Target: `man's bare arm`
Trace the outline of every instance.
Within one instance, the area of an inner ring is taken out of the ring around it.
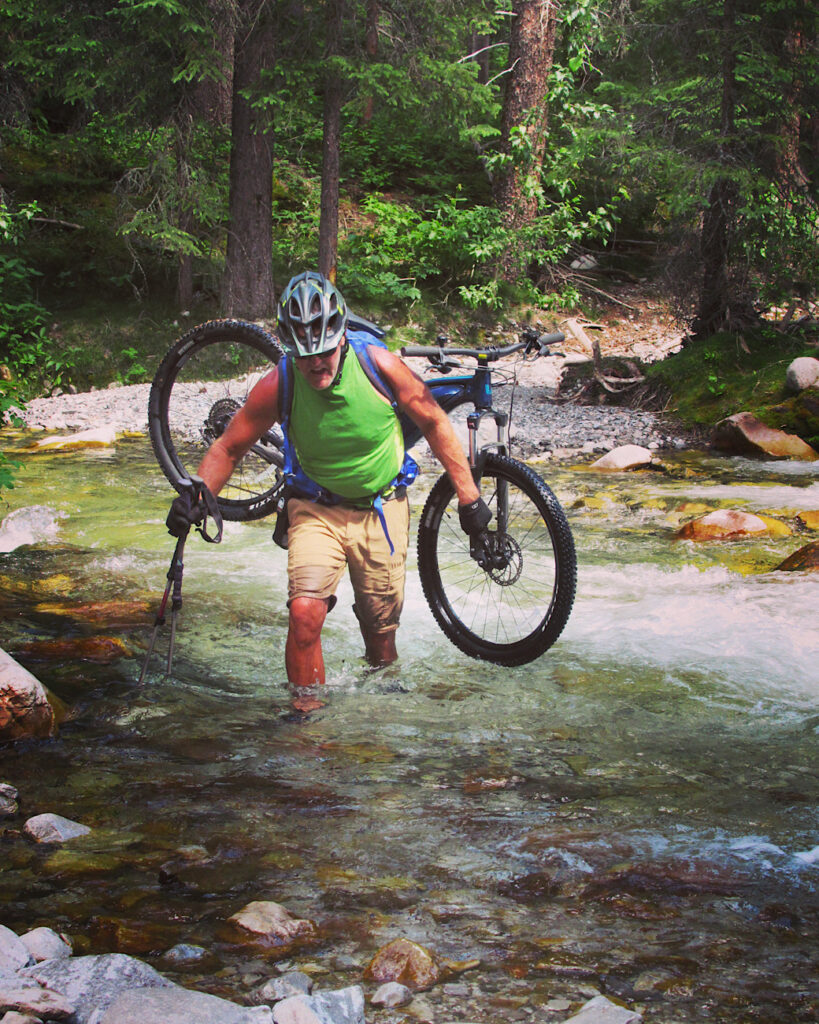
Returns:
[[[218,494],[243,456],[280,417],[278,405],[278,370],[274,367],[253,388],[245,404],[235,413],[223,435],[215,440],[205,455],[198,469],[198,474],[213,493]]]

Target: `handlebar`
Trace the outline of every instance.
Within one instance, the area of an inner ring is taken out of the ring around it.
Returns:
[[[532,328],[526,328],[521,336],[521,341],[503,347],[493,346],[481,349],[447,346],[448,339],[442,335],[436,340],[440,343],[436,347],[424,346],[403,346],[400,351],[402,356],[426,358],[435,366],[444,367],[448,366],[452,357],[470,357],[478,360],[483,358],[491,362],[523,350],[528,354],[535,352],[536,356],[547,355],[549,346],[563,342],[566,335],[560,331],[538,335]]]

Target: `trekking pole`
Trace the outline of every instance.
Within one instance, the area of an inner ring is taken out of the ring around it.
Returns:
[[[171,668],[177,609],[181,606],[182,558],[184,547],[189,531],[185,531],[178,539],[167,575],[167,582],[154,623],[154,628],[138,682],[140,686],[145,676],[149,662],[153,652],[160,627],[165,624],[165,612],[172,585],[174,589],[174,600],[172,608],[172,622],[171,641],[168,654],[167,665],[167,672],[170,673]]]
[[[178,614],[182,606],[183,551],[189,532],[189,528],[178,538],[172,559],[167,574],[167,582],[154,625],[153,631],[146,656],[138,682],[141,686],[154,649],[160,626],[164,625],[166,608],[169,596],[171,597],[171,630],[166,665],[166,675],[171,673]],[[180,492],[190,491],[194,503],[203,502],[203,520],[196,528],[206,542],[213,543],[220,543],[222,535],[222,517],[215,498],[199,476],[179,480],[178,488]],[[207,530],[207,518],[209,514],[216,525],[216,534],[212,537]]]

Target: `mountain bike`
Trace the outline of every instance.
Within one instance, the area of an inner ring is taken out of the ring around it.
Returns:
[[[438,624],[452,643],[470,656],[509,666],[525,664],[542,655],[560,637],[574,603],[577,565],[572,532],[557,498],[538,474],[508,454],[509,415],[493,406],[493,362],[517,352],[530,359],[547,354],[549,346],[565,339],[561,332],[541,335],[527,328],[517,344],[481,349],[451,347],[442,336],[435,347],[404,347],[401,356],[425,358],[436,377],[426,383],[447,414],[464,404],[474,407],[467,417],[469,463],[493,516],[485,538],[476,545],[460,529],[456,495],[446,473],[433,486],[422,509],[417,540],[418,567],[424,595]],[[219,320],[194,327],[171,348],[156,373],[149,398],[149,433],[160,467],[178,491],[182,480],[194,474],[207,448],[223,431],[256,382],[283,356],[279,344],[259,326],[238,320]],[[275,428],[264,435],[243,459],[217,500],[225,520],[259,519],[276,510],[283,485],[282,434]],[[498,436],[490,444],[478,445],[478,428],[485,417],[493,418]],[[410,448],[422,438],[416,425],[402,416],[406,447]],[[477,361],[470,373],[450,376],[464,358]]]

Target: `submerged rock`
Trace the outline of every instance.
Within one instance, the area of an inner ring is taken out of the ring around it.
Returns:
[[[113,445],[117,438],[117,429],[113,426],[101,426],[69,435],[56,435],[39,439],[34,446],[34,451],[49,451],[81,448],[104,447]]]
[[[615,1003],[600,994],[585,1004],[578,1013],[566,1020],[565,1024],[639,1024],[643,1019],[641,1014]]]
[[[780,459],[798,459],[810,461],[819,459],[819,454],[809,445],[796,435],[769,427],[748,412],[741,412],[728,417],[717,423],[712,432],[711,443],[714,448],[728,453]]]
[[[14,816],[19,811],[18,801],[18,792],[16,788],[6,783],[0,783],[0,819]]]
[[[0,743],[23,738],[44,738],[53,735],[56,729],[55,715],[46,689],[38,679],[4,651],[0,650]]]
[[[95,637],[80,637],[32,641],[17,649],[17,654],[35,660],[54,660],[65,661],[76,659],[108,664],[121,657],[131,655],[131,650],[123,641],[115,637],[97,636]]]
[[[426,989],[437,983],[443,974],[442,966],[432,952],[420,945],[405,938],[397,938],[380,949],[365,970],[364,975],[366,980],[378,982],[398,982],[415,991]]]
[[[44,813],[26,820],[23,831],[38,842],[45,843],[61,843],[90,833],[91,829],[87,826],[53,813]]]
[[[277,944],[285,944],[301,938],[308,938],[315,934],[316,929],[313,921],[295,918],[284,906],[272,901],[253,901],[229,918],[229,922],[244,931]]]

